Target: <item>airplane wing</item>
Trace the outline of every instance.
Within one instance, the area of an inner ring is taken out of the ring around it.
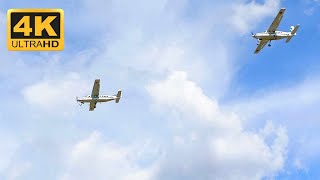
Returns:
[[[259,43],[259,44],[254,53],[257,54],[259,53],[261,49],[263,49],[266,44],[267,44],[268,40],[261,40]]]
[[[100,79],[96,79],[94,83],[94,85],[92,91],[91,97],[98,97],[99,96],[100,86]]]
[[[283,15],[286,9],[285,8],[281,8],[279,12],[274,20],[267,31],[270,32],[275,32],[277,29],[283,17]]]
[[[89,111],[94,111],[94,110],[96,107],[97,102],[90,102]]]

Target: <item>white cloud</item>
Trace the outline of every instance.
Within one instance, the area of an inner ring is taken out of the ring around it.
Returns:
[[[0,12],[0,24],[2,25],[6,24],[6,20],[8,20],[6,18],[6,14],[1,11]]]
[[[253,178],[268,177],[278,173],[283,167],[287,142],[287,137],[284,128],[269,127],[270,131],[257,133],[245,131],[239,115],[221,108],[216,98],[225,91],[233,74],[232,56],[237,53],[229,46],[230,40],[224,35],[216,32],[223,31],[231,23],[236,32],[243,32],[266,16],[273,15],[279,1],[268,1],[262,6],[253,1],[247,4],[243,2],[233,5],[233,13],[227,14],[225,18],[208,7],[207,12],[202,12],[202,8],[195,17],[187,17],[186,8],[188,1],[166,1],[162,0],[150,1],[141,0],[137,1],[121,1],[83,0],[81,8],[75,8],[75,17],[68,21],[70,30],[85,35],[81,38],[93,37],[99,39],[92,44],[98,48],[87,51],[80,55],[81,59],[69,60],[65,64],[67,57],[78,57],[68,54],[63,54],[59,61],[54,61],[52,67],[50,54],[37,60],[50,59],[35,67],[32,63],[25,63],[26,69],[31,68],[38,72],[29,82],[38,82],[27,86],[22,91],[23,96],[30,106],[47,110],[60,110],[69,111],[71,105],[76,103],[75,96],[90,92],[92,82],[83,81],[81,78],[94,75],[100,78],[107,77],[114,82],[107,82],[114,87],[117,80],[124,85],[133,84],[127,91],[137,90],[142,94],[146,93],[143,88],[146,83],[160,77],[166,76],[168,72],[176,72],[170,75],[166,80],[157,82],[148,86],[147,90],[161,112],[165,109],[164,119],[179,126],[169,127],[169,134],[163,134],[161,129],[153,135],[162,137],[164,142],[161,148],[165,154],[160,164],[156,163],[156,172],[151,164],[144,168],[139,165],[139,161],[154,159],[159,152],[155,146],[147,145],[143,151],[138,152],[129,145],[120,145],[116,142],[110,142],[103,139],[102,133],[94,133],[72,146],[71,152],[66,154],[66,167],[62,179],[66,180],[77,179],[152,179],[155,171],[159,179],[200,179],[210,179],[214,177],[227,178]],[[210,84],[210,95],[214,98],[209,98],[195,82],[205,85]],[[213,8],[229,13],[231,8],[218,5]],[[228,173],[229,166],[234,168],[234,177]],[[114,136],[120,137],[129,136],[126,133],[120,132]],[[122,119],[111,119],[107,121],[117,123]],[[59,69],[58,72],[46,72],[51,69]],[[270,136],[273,137],[271,143],[266,143]],[[74,129],[70,128],[69,134],[74,133]],[[67,73],[75,69],[78,73]],[[44,74],[48,78],[38,79]],[[139,100],[146,102],[143,95]],[[15,77],[16,73],[12,73],[9,77]],[[147,118],[141,121],[148,121],[152,118]],[[172,118],[173,113],[178,118]],[[192,80],[188,80],[187,73]],[[92,124],[93,129],[98,127]],[[66,139],[71,137],[67,134]],[[185,174],[186,178],[181,178]]]
[[[135,162],[135,158],[132,158],[134,152],[132,147],[127,147],[116,144],[118,143],[104,141],[101,133],[97,132],[93,132],[88,138],[82,140],[73,146],[70,153],[65,157],[69,157],[66,160],[67,167],[65,172],[62,178],[64,180],[86,180],[90,179],[101,180],[109,179],[128,180],[146,180],[151,179],[152,173],[152,169],[144,169],[138,166],[137,162]]]
[[[191,21],[186,17],[188,6],[192,6],[192,3],[183,0],[175,1],[168,1],[158,0],[150,2],[140,0],[135,2],[126,0],[122,1],[83,1],[83,7],[88,13],[84,15],[83,19],[90,18],[89,24],[94,23],[95,30],[104,32],[98,33],[101,37],[96,44],[99,48],[96,57],[92,58],[92,65],[84,70],[93,74],[106,75],[106,68],[111,65],[124,74],[128,74],[127,80],[131,82],[130,78],[134,75],[142,73],[144,77],[135,77],[135,81],[136,85],[144,86],[145,83],[156,76],[162,77],[169,71],[176,70],[180,70],[188,72],[192,78],[198,82],[202,82],[210,81],[211,86],[215,94],[222,94],[229,82],[233,74],[231,49],[228,45],[227,37],[215,32],[218,31],[214,24],[222,24],[224,28],[226,21],[216,16],[216,13],[211,10],[206,9],[205,12],[199,11],[199,16]],[[96,19],[100,17],[105,17],[104,22],[91,20]]]
[[[6,25],[7,21],[6,14],[1,11],[0,12],[0,41],[2,42],[6,42],[6,38],[7,32],[6,34],[7,28],[6,30],[7,26]],[[6,49],[7,49],[6,44],[7,43],[1,43],[0,45],[0,49],[1,55],[3,51],[4,53]],[[5,61],[5,57],[3,57],[3,54],[1,58],[3,62],[4,59]]]
[[[311,7],[306,8],[304,11],[305,14],[309,16],[312,16],[315,12],[320,4],[320,1],[318,0],[309,0],[305,2]]]
[[[173,145],[167,149],[166,155],[162,163],[157,175],[159,179],[193,179],[198,176],[204,179],[210,179],[214,178],[223,179],[260,179],[264,177],[273,177],[283,169],[286,156],[286,149],[288,142],[287,132],[283,127],[276,128],[270,122],[258,133],[250,132],[243,129],[241,120],[233,113],[226,112],[221,109],[217,101],[204,95],[201,89],[193,82],[187,79],[186,73],[182,72],[174,72],[165,80],[154,83],[146,87],[155,104],[170,113],[176,113],[180,114],[183,130],[178,127],[172,131],[182,134],[180,137],[172,136]],[[192,136],[189,131],[193,131]]]
[[[127,31],[127,29],[123,29],[123,27],[132,26],[139,27],[148,24],[152,24],[158,26],[157,23],[164,23],[163,18],[170,21],[182,10],[179,9],[184,9],[185,0],[180,0],[172,2],[165,0],[160,0],[148,1],[142,0],[132,1],[128,0],[116,1],[106,0],[108,1],[100,0],[95,0],[93,4],[91,0],[82,0],[81,4],[84,10],[89,13],[83,15],[83,19],[90,21],[93,25],[99,29],[105,29],[105,28],[119,31],[120,32]],[[104,22],[98,21],[91,21],[98,17],[104,17],[105,21]],[[155,19],[159,20],[158,22],[154,22]],[[140,20],[143,19],[143,21]]]
[[[310,16],[314,14],[315,8],[316,7],[312,7],[305,9],[304,12],[306,15]]]
[[[1,129],[0,138],[0,178],[4,178],[9,180],[13,180],[18,179],[22,177],[28,172],[31,167],[31,163],[27,162],[23,162],[19,161],[17,156],[18,156],[21,145],[18,141],[18,139],[14,138],[8,134],[4,133],[5,129]]]
[[[320,1],[318,0],[309,0],[310,3],[320,3]]]
[[[187,80],[187,73],[180,71],[171,74],[165,81],[161,81],[157,83],[151,85],[147,87],[147,89],[150,95],[154,100],[157,105],[168,107],[173,110],[179,110],[180,112],[184,112],[184,116],[196,116],[200,123],[202,121],[206,122],[206,125],[213,126],[225,129],[232,129],[238,132],[241,128],[239,119],[232,113],[228,114],[224,113],[221,111],[217,102],[212,100],[203,94],[202,89],[193,82]]]
[[[268,16],[275,16],[280,7],[280,4],[281,0],[265,0],[263,4],[258,3],[255,1],[251,1],[247,3],[239,2],[241,3],[234,3],[232,9],[232,15],[230,20],[229,18],[229,20],[231,24],[238,32],[242,33],[246,33],[252,29],[263,19]]]
[[[2,174],[6,174],[5,172],[12,162],[13,159],[16,152],[19,147],[19,145],[16,141],[16,140],[5,134],[1,133],[0,142],[0,160],[1,158],[0,165],[0,175]]]
[[[236,112],[241,117],[246,120],[246,124],[253,125],[258,124],[266,120],[260,118],[261,116],[276,122],[280,122],[285,124],[291,138],[290,145],[288,148],[290,152],[290,158],[288,161],[289,166],[288,169],[292,168],[299,171],[308,171],[309,165],[313,163],[313,160],[319,157],[319,143],[317,133],[320,125],[318,108],[320,104],[320,94],[319,96],[320,87],[319,78],[314,77],[305,80],[293,86],[267,90],[254,94],[247,98],[243,98],[237,101],[230,102],[228,110]]]
[[[211,156],[216,165],[216,175],[224,179],[260,179],[264,177],[273,177],[282,170],[283,170],[286,157],[286,147],[288,142],[288,138],[285,129],[281,128],[272,128],[271,132],[264,137],[261,133],[257,134],[244,132],[230,136],[214,138],[213,139],[210,145],[212,152]],[[276,137],[270,145],[266,144],[267,139],[275,135]],[[264,127],[268,129],[268,126]]]
[[[301,159],[296,158],[295,160],[294,158],[293,165],[297,170],[298,170],[307,172],[308,170],[305,165],[302,161]]]
[[[82,93],[88,93],[91,88],[91,83],[90,88],[88,83],[82,79],[80,77],[77,73],[69,73],[69,74],[59,79],[55,80],[44,80],[35,84],[26,87],[21,91],[24,97],[28,104],[40,108],[44,110],[49,110],[64,109],[66,112],[72,104],[76,104],[76,96],[85,95]]]
[[[32,164],[28,162],[22,162],[24,163],[20,163],[13,165],[7,171],[6,179],[11,180],[21,179],[21,178],[25,177],[25,174],[32,168]]]
[[[268,90],[263,93],[258,93],[250,98],[240,99],[242,100],[232,102],[231,109],[242,115],[240,116],[249,119],[255,117],[264,113],[273,111],[289,109],[300,108],[319,103],[320,99],[319,93],[320,89],[319,79],[306,79],[305,81],[298,84],[294,86],[280,89],[272,89]]]

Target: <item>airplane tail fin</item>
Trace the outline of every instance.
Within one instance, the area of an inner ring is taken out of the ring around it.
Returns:
[[[290,31],[291,33],[294,29],[294,26],[290,26]]]
[[[117,97],[115,101],[117,103],[119,103],[120,99],[122,95],[122,91],[120,90],[118,90],[118,92],[116,96]]]
[[[298,30],[300,26],[299,24],[294,27],[292,25],[291,28],[292,26],[291,30],[292,28],[291,33],[293,35],[295,35]]]
[[[298,30],[300,26],[299,24],[295,26],[296,27],[292,26],[290,27],[291,35],[293,36],[288,37],[286,41],[286,43],[290,42],[290,41],[295,34],[296,36],[296,33]]]

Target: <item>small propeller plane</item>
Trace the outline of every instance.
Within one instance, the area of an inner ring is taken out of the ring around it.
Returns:
[[[295,26],[291,26],[290,28],[290,32],[277,31],[277,29],[283,17],[283,15],[286,9],[285,8],[281,8],[279,12],[267,31],[254,34],[252,32],[252,37],[253,37],[259,40],[258,41],[257,47],[254,53],[257,54],[259,53],[261,49],[263,49],[265,45],[269,42],[268,46],[270,47],[271,45],[271,41],[274,40],[278,40],[282,39],[287,38],[286,43],[288,43],[292,38],[292,37],[296,35],[296,33],[300,26],[299,24],[294,27]]]
[[[85,103],[90,103],[89,110],[89,111],[93,111],[96,107],[96,105],[99,101],[99,103],[106,102],[110,101],[115,100],[116,103],[119,103],[122,93],[121,89],[120,91],[119,89],[117,95],[99,95],[100,87],[100,79],[96,79],[94,83],[94,84],[91,95],[88,95],[84,97],[80,98],[77,97],[76,101],[80,103],[80,106]]]

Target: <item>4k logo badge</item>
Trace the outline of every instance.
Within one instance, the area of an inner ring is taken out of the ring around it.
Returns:
[[[62,9],[10,9],[7,14],[8,18],[8,50],[15,51],[56,51],[64,49],[64,13]]]

